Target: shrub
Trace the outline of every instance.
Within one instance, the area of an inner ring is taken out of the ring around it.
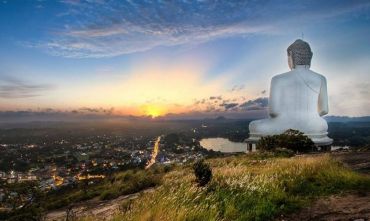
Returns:
[[[196,182],[197,182],[199,186],[203,186],[207,185],[210,180],[212,179],[212,171],[209,164],[205,163],[203,159],[195,162],[193,166],[194,173],[196,177]]]
[[[283,133],[284,134],[279,135],[280,144],[282,148],[286,148],[294,151],[301,152],[307,152],[315,150],[316,148],[312,140],[301,132],[297,130],[294,130],[290,129]]]
[[[277,135],[273,135],[275,136],[271,136],[261,137],[262,138],[258,141],[257,145],[259,149],[266,151],[272,151],[280,147],[279,141]]]
[[[257,144],[258,148],[262,150],[269,151],[274,151],[278,149],[279,148],[285,148],[291,150],[295,152],[307,152],[315,150],[316,148],[312,140],[301,132],[297,130],[290,129],[286,131],[283,134],[270,136],[262,137]]]

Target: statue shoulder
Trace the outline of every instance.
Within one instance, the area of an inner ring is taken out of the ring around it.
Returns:
[[[276,80],[288,77],[291,73],[291,71],[283,73],[273,76],[272,80],[273,79],[277,79]]]
[[[309,71],[323,82],[326,82],[326,77],[321,74],[318,73],[311,70]]]
[[[281,80],[283,79],[287,79],[285,78],[289,77],[291,71],[287,72],[273,76],[271,80],[272,81],[276,82]]]

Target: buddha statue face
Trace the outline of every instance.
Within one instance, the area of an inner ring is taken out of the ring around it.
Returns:
[[[288,64],[290,69],[294,69],[297,65],[305,65],[309,67],[310,67],[311,61],[313,54],[310,47],[308,43],[300,39],[299,39],[289,46],[287,50],[288,58]]]

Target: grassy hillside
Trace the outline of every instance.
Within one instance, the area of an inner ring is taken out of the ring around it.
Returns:
[[[195,177],[190,166],[178,168],[164,176],[163,183],[154,192],[144,194],[135,200],[122,204],[120,212],[115,216],[113,220],[159,220],[163,221],[186,220],[267,220],[294,211],[308,204],[311,200],[321,196],[353,190],[358,191],[370,191],[370,178],[356,173],[346,168],[328,155],[315,155],[287,158],[279,158],[267,155],[253,154],[207,160],[213,168],[213,180],[205,187],[198,187],[194,181]]]

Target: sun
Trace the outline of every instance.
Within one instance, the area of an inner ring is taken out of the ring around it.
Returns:
[[[147,105],[143,107],[144,114],[153,118],[159,117],[159,116],[163,115],[165,111],[164,112],[164,108],[154,105]]]

